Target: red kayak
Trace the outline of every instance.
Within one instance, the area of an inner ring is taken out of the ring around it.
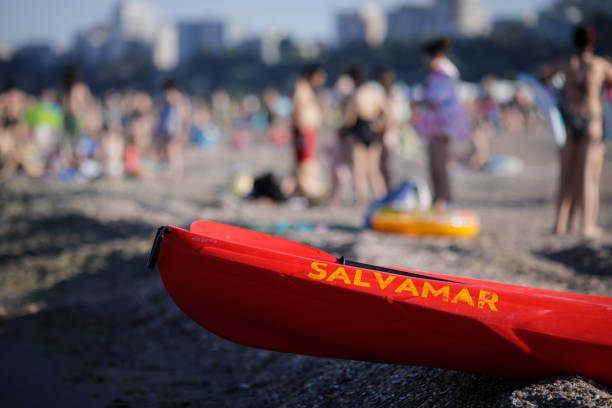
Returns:
[[[612,385],[612,298],[566,293],[458,277],[364,264],[336,257],[314,248],[278,237],[213,222],[197,221],[191,225],[190,231],[171,226],[159,228],[149,259],[149,266],[157,264],[166,289],[181,310],[203,327],[227,339],[244,345],[278,351],[328,357],[398,364],[429,366],[520,378],[536,378],[565,374],[580,374]]]

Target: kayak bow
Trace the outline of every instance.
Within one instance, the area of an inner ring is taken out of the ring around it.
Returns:
[[[368,265],[339,258],[303,244],[273,236],[213,222],[197,221],[191,225],[190,231],[171,226],[159,228],[149,259],[149,267],[157,264],[166,289],[179,308],[198,324],[222,337],[244,345],[278,351],[328,357],[388,363],[429,366],[520,378],[535,378],[572,373],[587,376],[612,385],[612,298],[566,293],[452,276]]]

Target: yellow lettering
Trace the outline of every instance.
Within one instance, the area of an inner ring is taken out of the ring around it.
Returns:
[[[314,271],[318,272],[318,274],[311,272],[307,276],[313,279],[323,279],[327,276],[327,271],[322,267],[327,267],[327,264],[319,262],[312,262],[311,266]]]
[[[413,296],[419,296],[418,290],[416,288],[413,282],[410,278],[407,278],[399,285],[395,291],[396,293],[400,293],[404,291],[408,291],[412,293]]]
[[[338,267],[327,279],[327,281],[333,281],[337,279],[339,279],[343,280],[346,284],[350,285],[352,283],[351,282],[344,268],[342,267]]]
[[[370,287],[371,286],[370,283],[361,281],[362,274],[362,270],[358,269],[355,272],[355,274],[353,284],[356,286],[366,287]]]
[[[479,295],[478,304],[478,308],[479,308],[483,309],[485,304],[487,304],[492,311],[498,311],[498,310],[495,304],[498,300],[498,294],[483,290],[480,290]]]
[[[443,301],[448,302],[449,298],[449,294],[450,288],[448,285],[444,286],[437,290],[428,282],[426,281],[425,280],[421,296],[424,298],[427,298],[429,293],[433,294],[433,296],[437,296],[442,295],[443,297]]]
[[[382,291],[383,290],[395,279],[395,276],[393,275],[388,276],[385,280],[383,280],[381,274],[378,272],[373,272],[376,279]]]
[[[460,301],[464,302],[473,307],[474,307],[474,303],[472,298],[467,288],[462,288],[460,292],[451,300],[451,303],[457,303]]]

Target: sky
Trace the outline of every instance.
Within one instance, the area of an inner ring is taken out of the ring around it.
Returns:
[[[354,9],[367,2],[358,0],[269,0],[265,1],[247,0],[148,0],[158,6],[163,15],[171,19],[195,19],[205,17],[221,18],[231,23],[231,27],[242,35],[262,33],[270,28],[285,30],[293,37],[299,40],[334,40],[334,15],[337,11]],[[48,42],[60,47],[68,46],[74,33],[80,29],[84,29],[107,19],[117,0],[1,0],[0,11],[0,44],[18,46],[34,42]],[[550,4],[552,0],[481,0],[493,18],[504,16],[521,16],[535,13],[540,9]],[[376,0],[385,11],[402,4],[424,4],[428,0]]]

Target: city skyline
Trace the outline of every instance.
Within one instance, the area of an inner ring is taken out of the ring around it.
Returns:
[[[201,18],[216,18],[231,24],[230,36],[240,37],[260,35],[269,29],[285,30],[291,36],[299,41],[335,41],[334,17],[338,11],[355,9],[369,2],[349,0],[310,0],[306,2],[290,4],[276,0],[263,3],[257,3],[244,0],[226,0],[222,3],[214,2],[199,2],[195,0],[184,0],[176,1],[171,4],[162,0],[148,0],[158,8],[163,16],[172,20],[193,20]],[[87,3],[70,0],[52,2],[42,2],[35,0],[5,0],[0,27],[0,43],[18,47],[35,42],[46,42],[61,48],[70,46],[74,35],[79,31],[108,19],[117,0],[99,0]],[[494,18],[534,14],[540,9],[549,5],[552,0],[515,0],[510,3],[504,0],[485,0],[488,14]],[[385,0],[376,2],[385,12],[404,4],[419,5],[429,3],[425,0],[402,1],[392,0]]]

